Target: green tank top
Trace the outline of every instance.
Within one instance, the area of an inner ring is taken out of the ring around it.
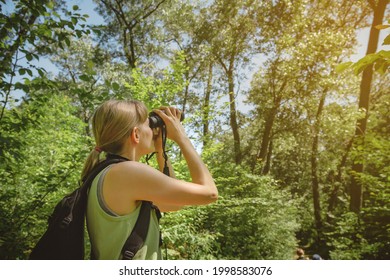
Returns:
[[[86,215],[87,225],[88,232],[91,244],[91,249],[96,259],[107,260],[116,260],[122,258],[121,253],[123,245],[133,229],[139,214],[141,202],[132,213],[126,215],[120,216],[111,211],[105,204],[102,193],[103,180],[106,173],[111,167],[111,165],[99,173],[93,181],[88,195],[88,199]],[[144,245],[135,255],[134,260],[155,260],[162,259],[159,241],[160,236],[158,220],[155,211],[151,211],[151,217],[147,236]]]

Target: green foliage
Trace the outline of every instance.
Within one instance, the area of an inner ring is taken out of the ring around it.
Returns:
[[[267,188],[268,195],[263,191],[263,196],[259,197],[241,199],[223,200],[216,205],[211,206],[208,223],[212,230],[218,233],[217,259],[290,259],[295,247],[297,243],[294,235],[298,227],[296,215],[297,208],[285,197],[277,193],[270,196],[272,189],[268,186],[263,184],[262,188]]]
[[[343,63],[337,66],[336,71],[340,72],[348,68],[352,67],[354,71],[355,74],[358,75],[362,73],[367,67],[374,65],[374,70],[383,75],[384,74],[386,73],[389,67],[390,55],[390,51],[380,50],[382,51],[376,52],[378,53],[369,54],[365,56],[356,62],[357,63],[347,62]]]
[[[59,95],[53,95],[44,102],[34,101],[26,103],[11,111],[7,111],[7,115],[18,111],[21,115],[35,118],[35,122],[25,124],[24,129],[17,134],[3,130],[1,134],[20,142],[22,138],[23,145],[18,147],[18,157],[14,157],[11,153],[6,152],[4,160],[1,164],[0,173],[0,210],[1,214],[0,245],[0,259],[9,259],[26,258],[29,251],[46,228],[47,217],[52,211],[54,206],[63,195],[70,192],[78,185],[79,173],[82,167],[80,164],[85,156],[84,147],[86,139],[83,133],[84,126],[82,122],[73,115],[74,109],[69,102],[69,98]],[[43,92],[39,94],[48,94]]]
[[[390,51],[382,50],[381,51],[367,55],[362,58],[355,63],[351,62],[346,62],[342,63],[336,67],[336,72],[341,72],[348,68],[352,68],[355,74],[358,75],[363,72],[366,68],[370,66],[374,66],[375,71],[383,75],[388,72],[387,71],[390,66]],[[383,42],[383,45],[390,45],[390,35],[387,35]],[[390,28],[390,25],[377,25],[376,28],[380,30]]]
[[[0,48],[2,52],[0,59],[0,75],[1,79],[0,88],[0,95],[3,108],[0,117],[0,125],[2,120],[5,107],[14,97],[10,94],[14,90],[22,89],[28,92],[29,87],[24,85],[19,80],[23,79],[28,82],[30,78],[36,75],[42,77],[46,77],[46,70],[37,63],[42,55],[50,54],[56,51],[57,47],[64,48],[64,43],[69,46],[71,37],[76,37],[80,38],[82,35],[90,32],[86,25],[82,23],[89,15],[81,15],[77,6],[71,11],[64,10],[62,16],[57,12],[59,7],[57,1],[25,1],[12,1],[14,7],[12,11],[0,14]]]
[[[373,252],[375,249],[375,245],[369,243],[363,236],[361,227],[359,224],[359,218],[355,213],[349,212],[346,213],[339,219],[335,228],[335,232],[329,234],[331,242],[328,244],[332,248],[330,251],[330,255],[331,259],[340,260],[358,260],[363,258],[363,254]]]
[[[370,244],[375,245],[377,250],[369,254],[365,253],[364,258],[375,259],[389,259],[390,237],[390,209],[389,205],[390,193],[390,143],[388,137],[390,133],[389,103],[390,99],[387,87],[382,91],[378,91],[374,97],[369,127],[370,129],[365,138],[363,151],[365,168],[365,172],[356,177],[365,185],[364,202],[361,216],[364,232],[364,236]],[[384,84],[387,84],[388,80],[384,79]]]
[[[186,70],[186,66],[184,62],[185,58],[184,54],[182,52],[178,52],[172,64],[166,69],[162,70],[156,69],[152,66],[145,66],[141,68],[136,68],[132,70],[131,75],[132,80],[129,82],[124,82],[123,85],[131,98],[143,101],[149,109],[157,108],[163,105],[170,105],[176,102],[176,96],[185,88],[184,73]]]
[[[346,259],[350,260],[369,259],[389,259],[389,254],[390,242],[389,244],[390,231],[388,217],[388,209],[381,214],[383,215],[380,219],[377,212],[378,208],[370,208],[364,208],[361,215],[351,212],[347,212],[337,219],[336,225],[333,232],[328,233],[330,250],[330,257],[333,259]]]
[[[340,213],[340,217],[334,219],[334,224],[327,235],[330,248],[330,257],[334,259],[389,259],[389,254],[390,238],[389,223],[390,211],[388,202],[390,198],[390,177],[389,179],[390,172],[389,168],[390,158],[390,144],[388,140],[390,120],[388,116],[388,108],[389,98],[387,86],[382,87],[381,84],[386,85],[388,82],[386,78],[382,76],[382,81],[375,87],[372,104],[370,110],[370,120],[364,140],[356,138],[355,147],[351,152],[351,158],[359,160],[365,167],[364,173],[352,173],[355,177],[357,181],[363,185],[365,189],[363,195],[363,206],[360,213],[356,214],[344,211]]]
[[[215,252],[215,248],[218,244],[216,239],[218,235],[214,232],[211,232],[203,226],[204,220],[207,216],[209,209],[203,207],[199,208],[187,208],[174,213],[165,214],[161,223],[163,239],[163,251],[168,255],[163,257],[171,260],[174,259],[190,259],[194,260],[205,259],[216,259]]]
[[[213,163],[211,168],[220,191],[221,199],[217,204],[211,206],[208,224],[212,230],[220,234],[217,258],[232,259],[289,259],[296,245],[295,233],[298,228],[298,204],[287,192],[281,190],[276,182],[272,178],[253,175],[246,169],[226,163],[217,164]]]
[[[206,207],[188,208],[182,211],[164,216],[163,231],[164,239],[169,249],[169,258],[180,259],[290,259],[296,245],[295,233],[299,227],[298,218],[298,206],[295,200],[286,192],[279,189],[277,183],[271,178],[252,175],[245,169],[228,162],[220,162],[223,157],[223,146],[210,147],[203,155],[213,175],[219,190],[220,197],[217,203]]]

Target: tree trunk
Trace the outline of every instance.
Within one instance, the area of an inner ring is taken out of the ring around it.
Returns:
[[[260,163],[262,173],[264,173],[263,165],[265,161],[267,156],[267,152],[269,148],[269,144],[271,139],[271,135],[273,126],[280,104],[281,100],[281,96],[278,96],[275,100],[274,105],[268,115],[266,121],[264,131],[262,138],[261,145],[258,153],[257,154],[255,164]],[[255,166],[253,166],[252,171],[254,171]]]
[[[242,160],[241,152],[240,139],[239,131],[238,127],[237,116],[234,91],[234,82],[233,73],[232,69],[229,69],[228,74],[227,72],[228,80],[229,99],[230,107],[230,123],[232,130],[234,142],[235,163],[240,164]],[[231,67],[229,68],[232,68],[232,64]]]
[[[126,28],[123,33],[124,33],[123,39],[124,51],[125,56],[130,67],[130,69],[135,69],[136,67],[136,59],[134,43],[134,36],[132,30],[128,30],[127,32]]]
[[[267,153],[270,150],[268,146],[271,140],[272,131],[276,115],[278,111],[281,104],[283,94],[282,94],[284,90],[287,85],[287,78],[283,83],[279,89],[275,89],[273,93],[273,106],[269,113],[267,114],[266,119],[264,131],[261,142],[260,148],[256,156],[256,159],[252,167],[252,173],[254,172],[257,164],[260,164],[260,169],[264,175],[268,173],[265,163],[266,158],[268,158]]]
[[[213,65],[211,62],[209,65],[209,69],[207,83],[204,100],[203,109],[202,111],[203,115],[202,114],[203,122],[203,147],[207,147],[209,140],[209,123],[210,99],[212,87],[213,71]]]
[[[363,109],[365,112],[365,116],[357,121],[355,133],[355,137],[357,145],[362,145],[364,148],[364,141],[368,117],[370,93],[371,89],[371,84],[373,73],[372,65],[364,69],[360,86],[359,109]],[[362,204],[362,194],[363,186],[361,181],[359,181],[360,174],[364,172],[363,159],[363,151],[357,160],[356,158],[352,166],[352,171],[353,171],[350,190],[351,194],[350,209],[357,213],[360,211]],[[367,54],[375,53],[377,49],[379,34],[379,30],[374,27],[381,24],[384,16],[384,14],[388,0],[379,0],[378,4],[374,8],[374,15],[370,33],[367,51]]]
[[[337,205],[337,200],[340,186],[342,185],[342,179],[343,169],[345,168],[348,156],[353,144],[353,138],[351,138],[346,147],[340,163],[337,168],[337,172],[336,177],[332,180],[331,180],[333,185],[333,189],[330,195],[328,202],[328,212],[331,213],[333,212]]]
[[[263,169],[262,173],[263,175],[267,175],[269,173],[271,166],[271,161],[273,145],[272,137],[271,135],[271,140],[270,140],[268,149],[266,162]]]
[[[185,87],[183,101],[182,108],[182,112],[185,113],[185,110],[188,99],[189,91],[189,83],[190,85],[189,73],[190,72],[186,71],[185,76],[186,85]]]
[[[318,146],[320,129],[321,121],[321,117],[326,97],[326,92],[324,92],[321,97],[318,107],[316,116],[316,120],[313,127],[314,133],[311,156],[311,170],[312,184],[313,202],[315,223],[317,234],[317,240],[318,244],[321,244],[322,222],[321,212],[320,197],[319,185],[318,172]]]

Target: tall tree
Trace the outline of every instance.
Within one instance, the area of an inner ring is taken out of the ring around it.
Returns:
[[[238,70],[249,58],[253,53],[253,48],[256,35],[260,37],[260,34],[255,33],[261,29],[261,22],[263,18],[260,15],[268,8],[267,4],[256,1],[250,0],[230,1],[232,0],[217,0],[203,10],[203,39],[208,42],[212,54],[224,73],[226,84],[226,92],[228,97],[229,107],[229,121],[233,137],[234,157],[235,163],[240,164],[242,160],[241,142],[239,128],[238,114],[236,97],[238,93],[237,90],[237,80]]]
[[[290,98],[289,96],[292,94],[291,89],[289,86],[296,78],[293,73],[297,70],[293,67],[290,67],[291,63],[290,61],[282,61],[280,53],[275,60],[269,62],[269,68],[261,76],[256,75],[252,83],[252,90],[249,99],[263,107],[257,109],[258,113],[262,114],[264,118],[264,125],[262,134],[259,138],[260,147],[257,152],[255,160],[252,163],[252,172],[254,172],[257,165],[260,169],[260,173],[264,175],[268,173],[270,164],[269,160],[267,166],[266,162],[267,156],[271,156],[270,153],[269,146],[272,140],[274,124],[278,115],[281,106],[283,101]],[[267,100],[265,105],[265,101],[261,101],[264,98],[268,99]],[[286,75],[287,72],[291,75]]]
[[[313,138],[312,142],[311,155],[311,180],[313,200],[314,215],[315,227],[317,232],[317,236],[316,240],[318,244],[322,244],[322,233],[323,225],[321,209],[321,204],[320,185],[318,171],[318,160],[319,146],[319,142],[322,120],[321,120],[324,108],[326,97],[328,93],[328,88],[324,88],[322,93],[320,99],[316,114],[315,119],[312,130]]]
[[[203,147],[204,147],[208,146],[209,142],[209,128],[210,108],[210,100],[212,88],[213,74],[213,62],[210,62],[208,71],[207,82],[205,90],[204,101],[202,108],[203,113],[202,117],[203,129]]]
[[[183,112],[186,111],[186,107],[195,108],[199,106],[205,97],[193,90],[194,86],[205,83],[207,73],[208,65],[212,60],[210,53],[204,48],[204,44],[198,34],[202,24],[202,18],[197,15],[204,4],[200,1],[180,0],[171,0],[169,8],[165,9],[161,18],[164,23],[164,35],[163,42],[170,42],[170,48],[166,53],[164,58],[172,61],[172,57],[176,57],[175,53],[178,51],[183,55],[186,68],[184,75],[185,85],[183,93],[178,93],[176,102],[180,105]],[[193,110],[189,114],[197,115]],[[212,84],[209,85],[211,90]]]
[[[373,73],[373,67],[369,65],[363,72],[360,85],[359,106],[359,110],[364,111],[364,117],[357,119],[355,134],[355,144],[364,148],[364,140],[366,132],[370,100],[370,96]],[[350,209],[355,212],[359,212],[362,205],[362,200],[363,184],[359,177],[364,171],[364,159],[360,156],[359,158],[355,158],[352,167],[352,174],[350,192],[351,192]],[[382,23],[386,7],[389,2],[388,0],[368,0],[369,3],[373,11],[373,17],[366,55],[371,54],[376,52],[379,38],[379,30],[374,27]]]
[[[124,58],[130,69],[134,69],[138,63],[143,62],[147,57],[152,58],[155,53],[154,48],[156,47],[155,40],[159,37],[156,32],[160,26],[154,17],[167,0],[153,1],[155,0],[145,1],[109,0],[96,0],[98,7],[98,12],[104,17],[108,24],[106,29],[105,36],[101,39],[101,43],[107,41],[107,47],[111,48],[113,57]],[[115,39],[120,43],[120,47],[116,44]],[[110,42],[114,41],[113,48]]]
[[[262,28],[264,29],[263,35],[266,39],[264,44],[268,47],[263,48],[267,59],[264,65],[269,70],[266,70],[263,77],[256,76],[255,84],[259,85],[267,79],[269,79],[260,91],[256,90],[252,93],[252,100],[258,100],[262,98],[253,95],[268,95],[270,105],[265,106],[269,109],[264,114],[264,129],[255,146],[259,147],[256,153],[255,159],[252,163],[252,172],[258,164],[261,174],[267,174],[270,169],[271,154],[269,152],[272,150],[270,146],[272,139],[274,123],[280,107],[282,103],[292,92],[288,88],[298,77],[294,75],[294,71],[298,71],[294,66],[294,59],[290,59],[286,54],[288,49],[303,36],[302,24],[304,24],[304,20],[302,20],[302,15],[304,11],[304,1],[295,1],[294,4],[290,1],[274,1],[268,8],[269,10]],[[292,34],[296,35],[296,39],[292,40]],[[260,105],[263,102],[255,102]],[[261,45],[261,41],[256,43]]]
[[[309,209],[313,209],[314,239],[318,247],[324,244],[323,227],[323,213],[321,203],[326,196],[321,187],[328,184],[322,175],[327,168],[333,169],[332,165],[324,166],[324,146],[327,140],[323,133],[324,126],[323,121],[331,116],[324,116],[327,112],[327,103],[331,100],[341,100],[345,88],[349,88],[353,92],[354,87],[350,87],[350,83],[341,82],[333,70],[339,61],[351,54],[355,35],[355,30],[365,18],[365,12],[360,10],[361,3],[354,3],[346,1],[303,1],[300,6],[294,5],[296,12],[291,15],[291,24],[277,34],[273,41],[273,53],[269,55],[263,71],[256,75],[252,86],[251,100],[256,102],[256,124],[261,123],[257,146],[256,159],[252,166],[260,162],[260,172],[264,174],[269,171],[269,165],[270,152],[275,151],[281,155],[280,149],[286,149],[286,153],[291,153],[295,155],[291,162],[281,162],[289,167],[284,170],[287,174],[281,176],[289,179],[285,181],[296,193],[295,185],[301,184],[301,193],[312,196],[312,203]],[[280,135],[287,139],[292,137],[296,141],[301,140],[292,148],[286,148],[285,141]],[[294,179],[294,168],[297,164],[299,171]],[[283,115],[290,116],[281,120]],[[296,162],[302,158],[304,162]],[[295,150],[298,145],[300,150]],[[296,127],[290,127],[294,123]],[[277,177],[281,175],[274,173]]]

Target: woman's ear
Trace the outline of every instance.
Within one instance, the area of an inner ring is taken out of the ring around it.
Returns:
[[[139,134],[140,135],[138,127],[134,127],[131,133],[131,138],[132,142],[133,142],[138,144],[140,140]]]

